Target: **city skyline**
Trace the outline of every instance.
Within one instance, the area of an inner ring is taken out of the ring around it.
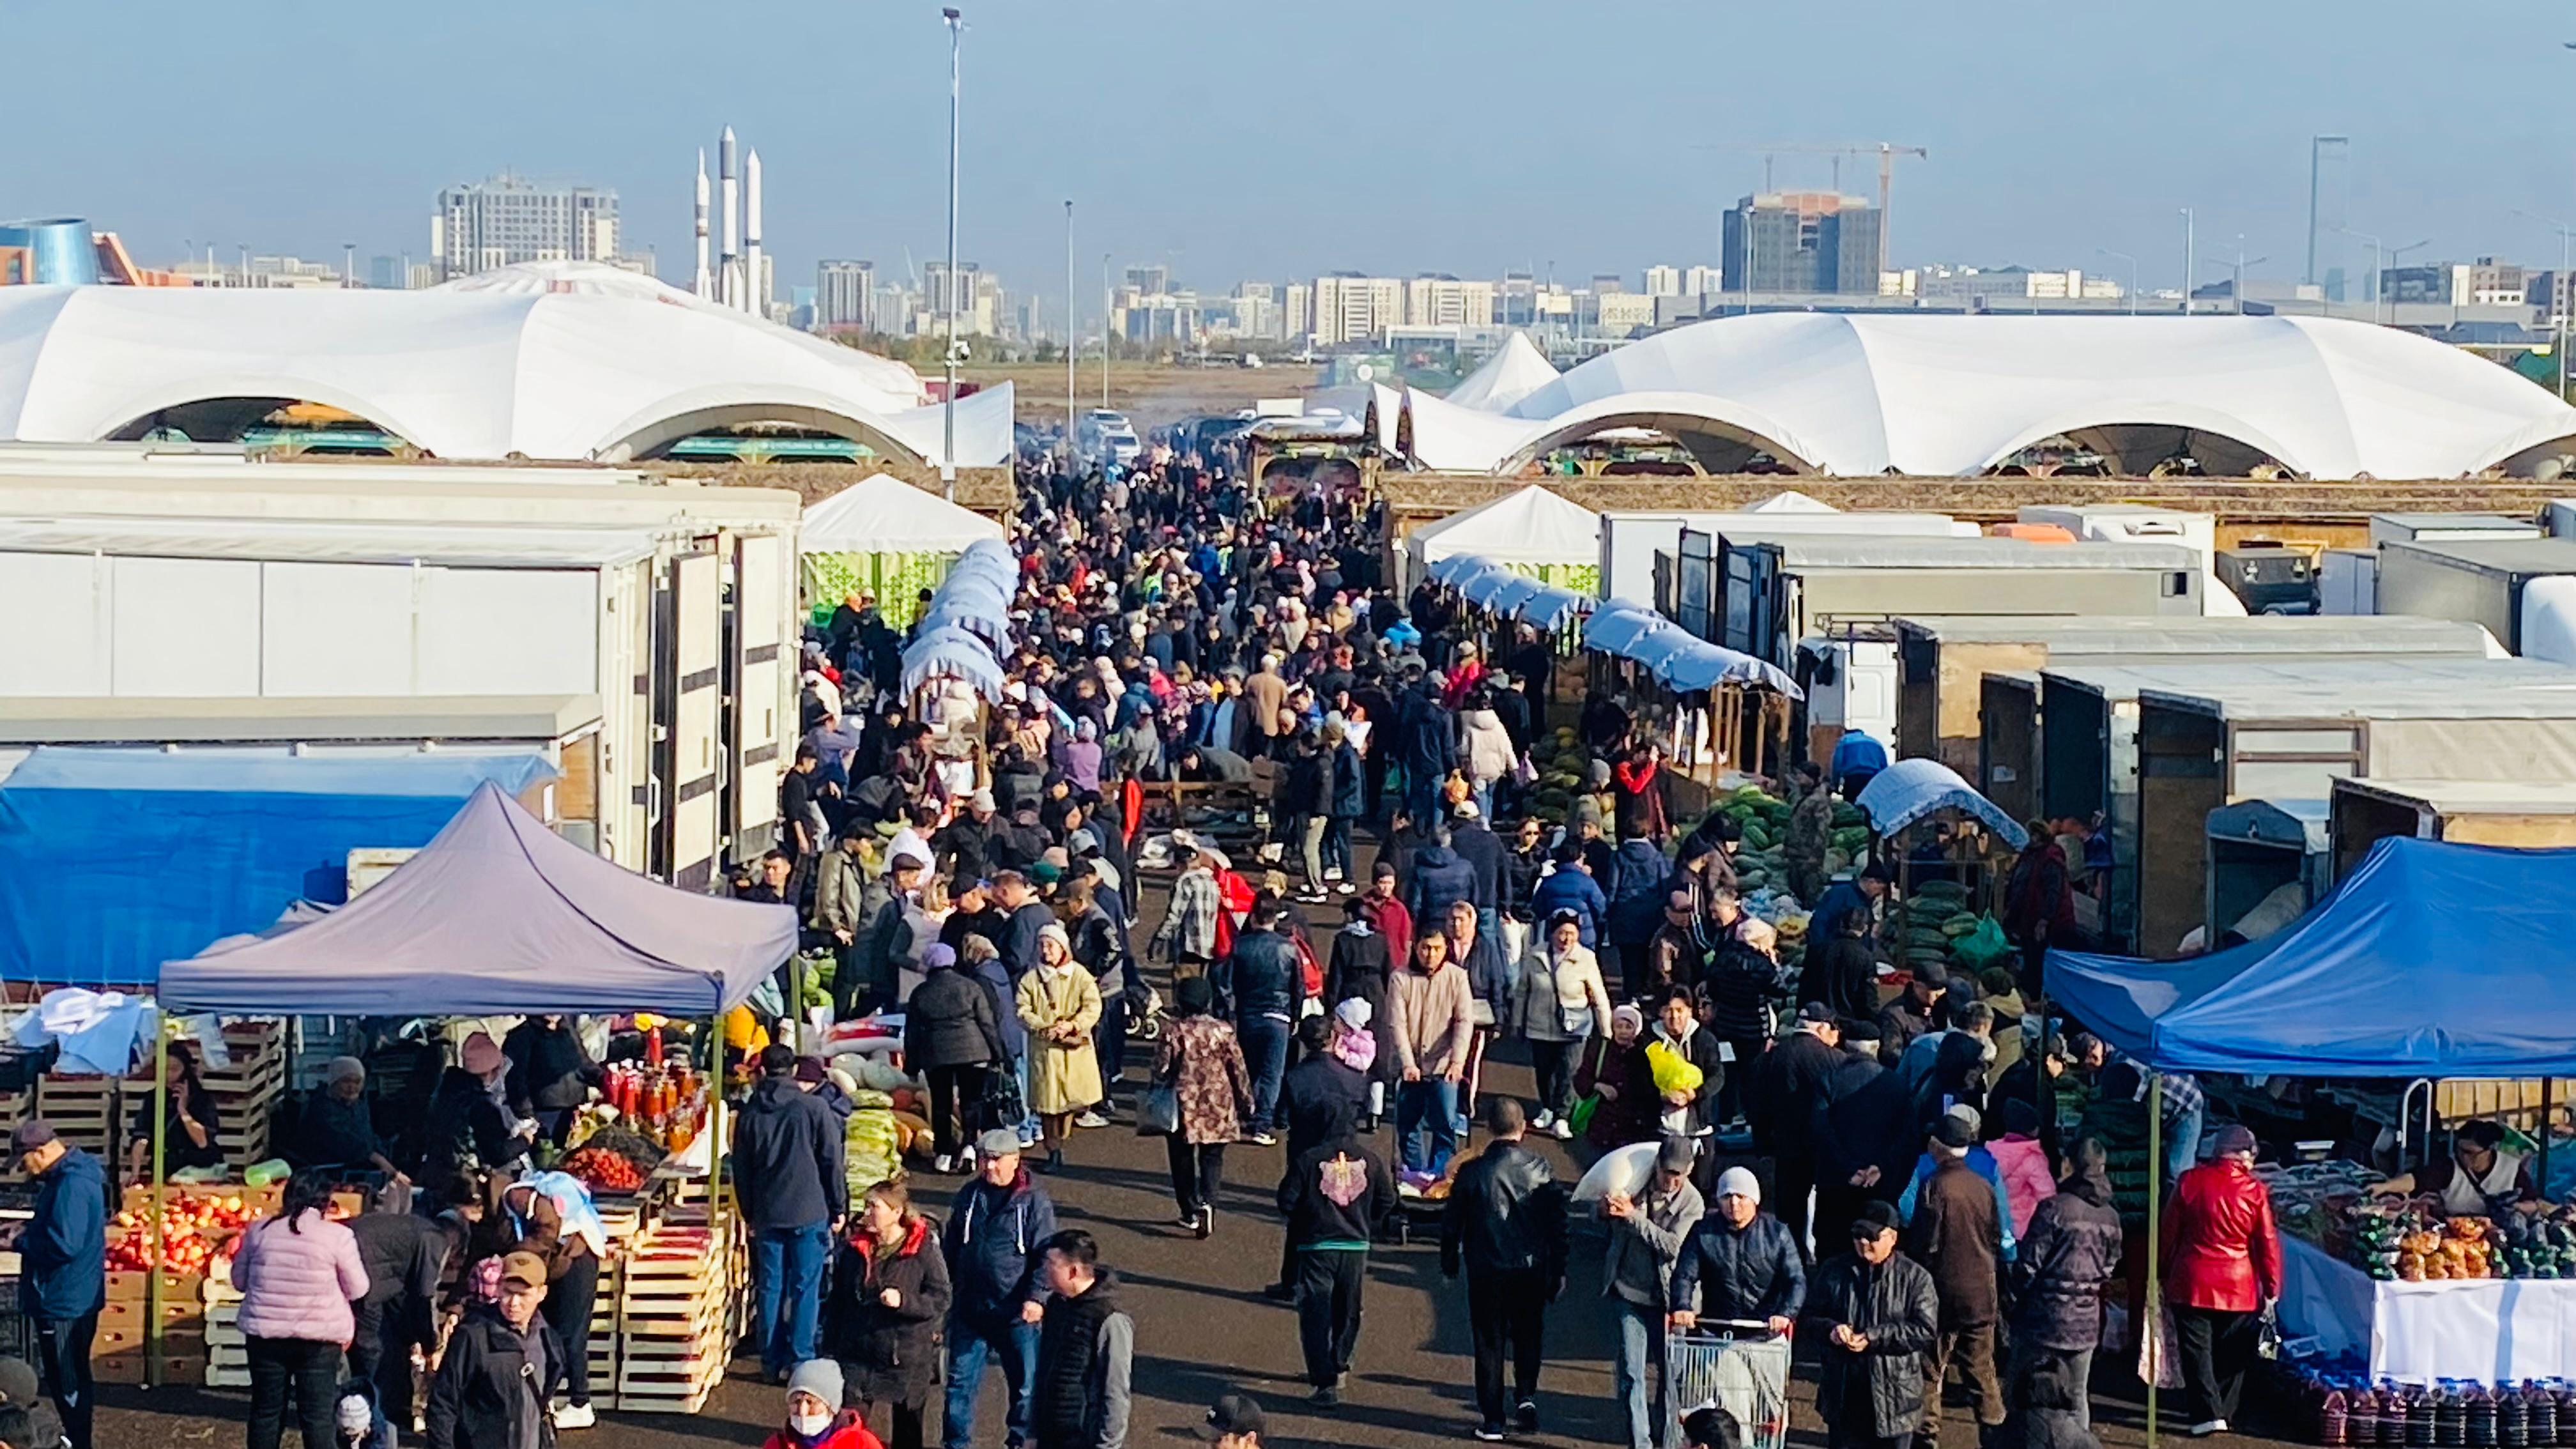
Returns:
[[[1396,12],[1321,0],[1292,21],[1153,0],[1075,16],[1026,0],[967,6],[962,253],[1061,302],[1062,200],[1075,199],[1077,267],[1159,261],[1199,289],[1325,272],[1584,275],[1648,258],[1716,257],[1724,211],[1775,171],[1779,189],[1869,190],[1868,162],[1789,152],[1766,164],[1764,145],[1895,141],[1931,151],[1899,164],[1889,263],[2111,267],[2099,248],[2136,256],[2145,289],[2182,282],[2182,207],[2197,212],[2202,284],[2238,254],[2270,257],[2256,275],[2296,280],[2304,261],[2310,135],[2348,135],[2346,225],[2445,255],[2551,260],[2556,236],[2516,210],[2576,218],[2576,178],[2543,137],[2439,87],[2355,84],[2360,75],[2466,74],[2502,94],[2548,93],[2576,76],[2551,10],[2530,3],[2477,28],[2407,26],[2393,5],[2230,7],[2188,0],[2157,17],[2176,44],[2144,45],[2117,14],[2060,13],[2000,0],[1928,23],[1920,11],[1864,0],[1837,29],[1832,87],[1806,69],[1752,63],[1817,40],[1794,14],[1730,17],[1725,52],[1743,64],[1666,68],[1652,37],[1699,35],[1706,16],[1689,5],[1642,0],[1605,26],[1590,12],[1525,0],[1415,0]],[[689,286],[692,199],[686,158],[727,122],[764,137],[781,287],[827,258],[873,257],[883,273],[932,254],[944,227],[944,34],[935,6],[766,3],[748,17],[781,64],[693,73],[677,88],[635,82],[667,70],[680,7],[575,5],[533,31],[518,10],[467,0],[433,30],[366,13],[334,18],[360,42],[402,46],[402,67],[299,68],[247,86],[273,39],[258,27],[196,27],[164,0],[137,0],[137,21],[165,11],[188,46],[123,47],[59,6],[12,17],[13,44],[56,59],[19,81],[26,105],[96,107],[96,66],[112,58],[123,80],[98,116],[0,164],[10,212],[84,215],[151,258],[218,252],[427,256],[421,199],[501,170],[618,191],[629,251],[653,253],[662,278]],[[1451,87],[1317,96],[1299,79],[1366,20],[1393,56],[1436,38]],[[1549,38],[1593,47],[1619,83],[1552,93]],[[864,55],[848,82],[802,83],[792,57]],[[482,58],[496,35],[555,78],[542,88]],[[2366,266],[2366,242],[2328,236],[2320,265]],[[2089,72],[2110,81],[2052,88],[2028,81]],[[2220,53],[2297,59],[2250,70]],[[1065,76],[1106,72],[1135,83],[1067,84]],[[1552,177],[1584,180],[1553,204]],[[1526,94],[1490,80],[1528,75]]]

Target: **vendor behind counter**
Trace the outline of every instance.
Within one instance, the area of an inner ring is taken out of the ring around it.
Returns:
[[[2496,1121],[2476,1120],[2461,1124],[2454,1132],[2449,1153],[2431,1159],[2414,1170],[2394,1176],[2369,1188],[2375,1196],[2429,1195],[2437,1198],[2444,1213],[2451,1216],[2488,1216],[2506,1205],[2536,1202],[2541,1200],[2524,1155],[2503,1149],[2506,1132]]]

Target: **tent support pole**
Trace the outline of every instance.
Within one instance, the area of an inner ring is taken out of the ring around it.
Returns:
[[[2138,1329],[2146,1343],[2158,1343],[2155,1337],[2161,1320],[2160,1245],[2163,1152],[2161,1075],[2141,1066],[2149,1072],[2149,1159],[2147,1167],[2147,1273],[2143,1311]],[[2169,1346],[2158,1344],[2155,1368],[2146,1381],[2145,1449],[2156,1449],[2159,1428],[2157,1379],[2162,1376],[2161,1350]]]
[[[2548,1179],[2550,1144],[2554,1122],[2554,1099],[2555,1077],[2544,1076],[2541,1083],[2541,1105],[2536,1136],[2538,1141],[2538,1181],[2545,1186]]]
[[[706,1058],[709,1101],[705,1129],[708,1134],[708,1245],[715,1269],[722,1277],[729,1304],[735,1290],[732,1276],[734,1259],[723,1213],[725,1114],[724,1012],[720,1009],[709,1021]]]
[[[163,1374],[163,1339],[161,1305],[166,1217],[165,1149],[168,1114],[168,1082],[169,1038],[166,1024],[156,1013],[154,1084],[154,1106],[151,1155],[153,1228],[150,1235],[151,1266],[147,1282],[147,1361],[151,1386],[159,1387]],[[109,1164],[113,1181],[114,1163]]]

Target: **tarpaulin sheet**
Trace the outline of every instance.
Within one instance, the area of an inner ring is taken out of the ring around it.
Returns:
[[[2016,851],[2027,844],[2027,832],[2023,824],[1972,788],[1949,766],[1928,758],[1901,759],[1874,775],[1853,804],[1869,817],[1873,830],[1890,836],[1940,809],[1957,809],[1983,822]]]
[[[45,748],[32,753],[0,786],[0,977],[81,984],[149,982],[162,961],[199,950],[218,938],[267,927],[296,899],[343,900],[347,855],[356,848],[417,848],[433,836],[487,780],[514,794],[556,772],[536,753],[336,757],[254,753]]]
[[[474,1015],[648,1011],[680,1016],[712,1016],[740,1003],[792,953],[798,929],[791,908],[689,893],[635,874],[554,834],[496,787],[486,785],[425,848],[344,909],[276,935],[227,942],[159,969],[160,997],[173,1010],[245,1014]]]
[[[2576,975],[2567,970],[2568,942],[2576,932],[2576,849],[2522,850],[2389,837],[2381,841],[2325,901],[2288,928],[2259,942],[2176,964],[2052,950],[2046,971],[2050,999],[2121,1050],[2171,1070],[2334,1077],[2528,1078],[2576,1075],[2576,1041],[2565,1025],[2576,1013]]]

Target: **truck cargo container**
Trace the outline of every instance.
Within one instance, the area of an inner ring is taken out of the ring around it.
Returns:
[[[1681,533],[1687,529],[1714,537],[1760,538],[1787,534],[1854,534],[1884,536],[1951,537],[1976,526],[1958,523],[1946,514],[1867,511],[1810,513],[1612,511],[1601,514],[1599,579],[1602,596],[1653,602],[1657,555],[1679,556]]]
[[[2378,840],[2392,836],[2514,848],[2576,847],[2576,780],[2417,780],[2373,777],[2337,779],[2332,785],[2331,826],[2336,879],[2350,872]]]
[[[2576,663],[2576,540],[2551,538],[2391,544],[2380,551],[2376,603],[2382,613],[2470,620],[2483,625],[2516,654]]]

